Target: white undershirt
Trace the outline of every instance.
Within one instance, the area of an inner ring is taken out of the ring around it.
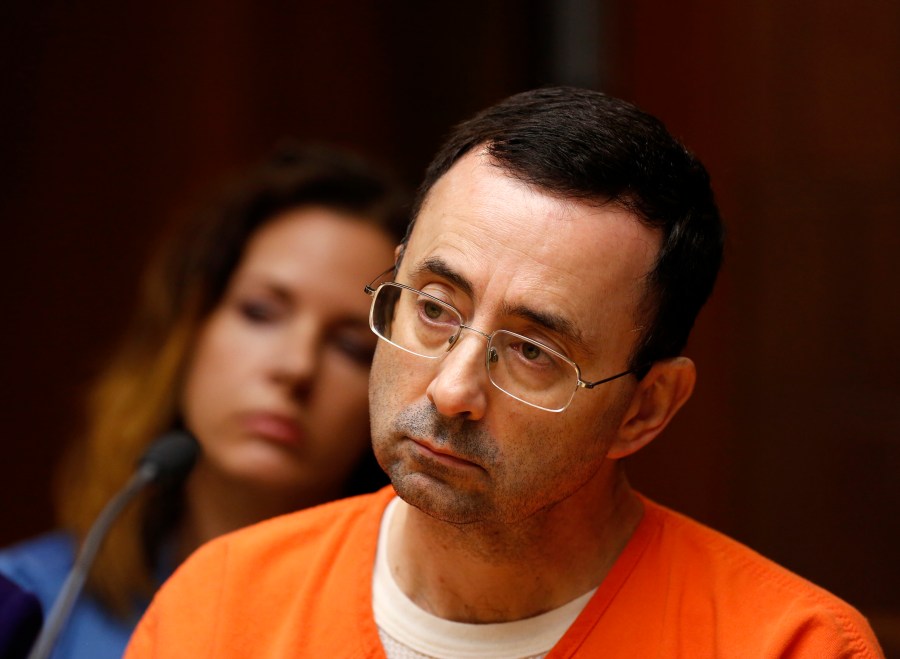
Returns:
[[[402,592],[392,575],[388,562],[388,530],[399,500],[395,497],[388,505],[382,518],[373,577],[373,609],[381,640],[388,659],[537,659],[543,657],[556,644],[586,605],[595,591],[593,590],[558,608],[538,616],[506,623],[470,624],[446,620],[433,615],[420,608]]]

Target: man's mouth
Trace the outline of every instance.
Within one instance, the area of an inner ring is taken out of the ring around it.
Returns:
[[[461,457],[447,449],[437,446],[429,440],[418,438],[409,437],[416,453],[423,458],[451,468],[481,468],[477,464],[467,459]]]

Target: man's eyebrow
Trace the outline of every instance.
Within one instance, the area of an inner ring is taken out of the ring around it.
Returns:
[[[469,298],[473,297],[474,288],[470,280],[455,270],[447,263],[439,257],[431,257],[426,259],[410,271],[410,279],[414,281],[426,274],[430,274],[439,276],[453,283],[465,293]]]
[[[593,351],[580,330],[575,324],[565,317],[551,312],[541,311],[522,305],[514,305],[504,304],[502,310],[503,316],[514,316],[526,319],[547,329],[565,339],[581,352],[589,356],[593,356]]]
[[[589,343],[585,340],[582,332],[572,321],[558,314],[550,312],[537,310],[524,305],[516,305],[504,304],[501,311],[504,316],[512,316],[525,319],[543,327],[566,340],[578,350],[588,356],[593,356],[594,352]],[[426,274],[431,274],[439,276],[455,284],[469,297],[473,297],[474,288],[470,280],[455,270],[445,261],[439,257],[430,257],[411,270],[410,275],[413,281]]]

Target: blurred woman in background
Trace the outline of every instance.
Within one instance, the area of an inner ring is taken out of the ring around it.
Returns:
[[[132,630],[156,588],[192,550],[213,537],[266,518],[347,495],[374,490],[388,482],[371,455],[368,430],[367,378],[376,338],[368,329],[368,298],[358,293],[366,280],[389,263],[405,229],[404,199],[389,178],[351,156],[333,151],[283,148],[237,185],[220,202],[177,226],[147,270],[133,323],[91,392],[85,431],[64,460],[56,497],[61,529],[0,552],[0,572],[40,598],[46,616],[73,562],[78,545],[105,504],[127,481],[140,455],[154,438],[173,428],[189,428],[203,448],[199,461],[182,486],[139,498],[113,527],[98,556],[86,588],[58,642],[54,657],[120,657]]]

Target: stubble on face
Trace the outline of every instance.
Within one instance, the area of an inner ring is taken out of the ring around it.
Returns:
[[[410,372],[397,362],[406,360],[391,346],[379,345],[373,363],[370,379],[370,410],[373,447],[378,462],[390,478],[397,493],[404,501],[437,519],[451,523],[464,524],[483,518],[492,507],[487,480],[490,473],[497,468],[498,456],[497,443],[482,426],[463,418],[449,419],[440,415],[430,401],[423,399],[405,406],[399,393]],[[414,439],[426,440],[435,446],[471,463],[471,467],[457,470],[423,457],[414,444]]]
[[[479,523],[513,525],[526,521],[542,511],[549,510],[591,481],[605,460],[606,440],[619,409],[608,409],[592,428],[596,438],[583,454],[573,458],[565,436],[552,432],[542,423],[518,424],[519,434],[502,446],[482,421],[472,421],[462,417],[449,418],[440,414],[427,397],[405,402],[400,392],[413,375],[417,362],[407,364],[405,355],[391,346],[380,345],[376,353],[370,380],[370,401],[373,447],[379,463],[389,476],[396,491],[403,500],[435,519],[457,525]],[[449,467],[421,456],[412,439],[422,439],[473,464],[465,469]],[[521,414],[531,414],[530,410],[522,409]]]

